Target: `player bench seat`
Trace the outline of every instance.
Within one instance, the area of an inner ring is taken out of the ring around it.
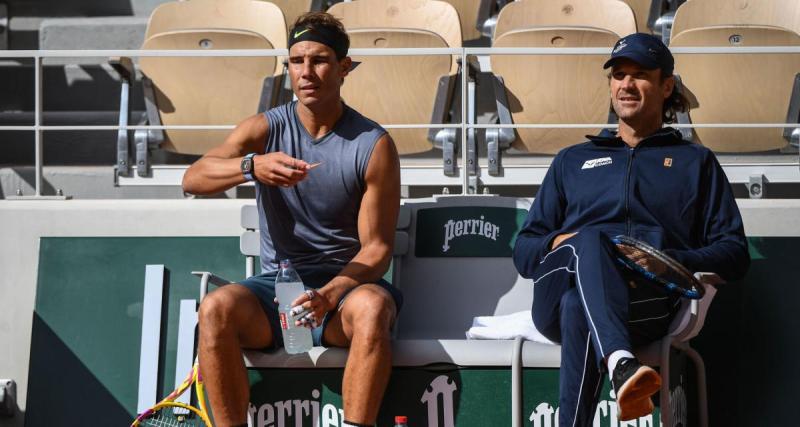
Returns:
[[[557,369],[560,365],[560,346],[521,340],[465,340],[465,333],[475,316],[503,315],[531,309],[533,295],[531,282],[518,275],[511,258],[515,238],[527,215],[532,200],[495,196],[448,196],[403,201],[397,226],[391,282],[404,292],[404,305],[395,325],[393,345],[393,368],[422,368],[448,365],[457,368],[510,368],[511,425],[522,425],[522,369]],[[669,367],[660,362],[668,359],[671,347],[682,350],[696,363],[700,392],[701,421],[705,419],[704,369],[701,357],[686,343],[701,329],[707,307],[714,295],[714,287],[708,287],[707,297],[701,301],[686,302],[666,338],[635,352],[647,364],[660,367],[666,379]],[[347,349],[315,347],[308,354],[290,355],[281,349],[272,352],[246,351],[244,357],[246,365],[254,369],[339,369],[345,367]],[[258,254],[258,220],[255,206],[245,206],[242,212],[242,225],[246,230],[242,236],[241,251],[248,256],[248,276],[253,274],[254,257]],[[223,284],[228,282],[209,273],[196,273],[203,277],[202,288],[208,283]],[[669,382],[664,380],[661,407],[669,407]],[[717,276],[703,276],[706,283]]]
[[[514,364],[512,360],[514,352],[515,341],[509,340],[408,339],[398,339],[393,341],[393,367],[420,367],[445,363],[460,366],[491,366],[510,367]],[[293,368],[343,368],[348,354],[347,349],[335,348],[315,347],[304,357],[290,355],[282,351],[270,352],[261,352],[253,351],[245,352],[245,362],[248,367]],[[522,365],[538,367],[558,368],[560,364],[560,351],[558,346],[532,342],[525,342]]]

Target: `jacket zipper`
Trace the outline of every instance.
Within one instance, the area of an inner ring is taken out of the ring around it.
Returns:
[[[624,188],[625,194],[624,193],[625,205],[626,231],[626,235],[631,236],[631,221],[629,203],[629,193],[630,179],[632,163],[635,152],[635,147],[628,147],[628,157]]]

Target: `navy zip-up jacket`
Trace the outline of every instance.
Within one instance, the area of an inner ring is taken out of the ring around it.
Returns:
[[[622,234],[643,240],[672,256],[691,271],[715,272],[728,281],[738,279],[746,273],[750,260],[741,217],[726,176],[713,153],[706,147],[683,140],[675,129],[663,128],[631,148],[613,133],[605,131],[598,136],[588,136],[590,141],[561,150],[554,159],[538,192],[524,225],[517,238],[513,256],[516,268],[523,277],[531,278],[537,265],[549,251],[552,240],[559,234],[578,232],[589,227],[598,229],[611,237]]]

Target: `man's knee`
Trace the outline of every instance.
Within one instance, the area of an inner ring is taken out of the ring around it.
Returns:
[[[237,326],[237,316],[243,308],[244,295],[242,294],[241,289],[236,289],[239,285],[227,285],[208,294],[201,302],[198,312],[198,322],[201,333],[206,332],[218,333],[227,330],[236,330]]]
[[[374,338],[387,338],[396,313],[394,301],[388,291],[376,285],[363,285],[346,298],[346,307],[347,313],[343,313],[343,318],[349,325],[354,335],[362,335]]]
[[[547,315],[537,315],[537,311],[533,309],[532,315],[532,319],[537,331],[538,331],[548,339],[554,342],[561,342],[560,324],[557,316]]]

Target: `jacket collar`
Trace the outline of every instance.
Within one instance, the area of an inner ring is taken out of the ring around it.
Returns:
[[[688,142],[683,140],[679,131],[671,127],[664,127],[642,140],[637,146],[647,145],[648,146],[655,146],[674,145]],[[625,145],[623,140],[617,136],[617,132],[610,129],[604,129],[597,135],[586,135],[587,138],[596,145],[605,146],[612,146],[616,147]]]

